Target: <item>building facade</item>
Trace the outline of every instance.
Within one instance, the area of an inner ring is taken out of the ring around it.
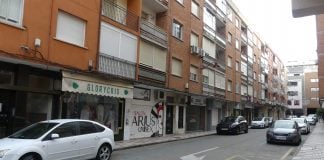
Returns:
[[[0,1],[0,18],[0,137],[6,136],[23,127],[42,120],[61,118],[73,118],[88,119],[100,122],[113,130],[117,141],[145,137],[163,136],[167,134],[181,134],[198,131],[215,130],[217,123],[225,116],[244,115],[249,122],[255,117],[264,116],[271,116],[278,119],[284,115],[286,103],[286,78],[285,67],[278,57],[271,49],[249,25],[234,3],[229,0],[195,0],[191,1],[175,0],[117,0],[73,1],[57,0],[48,1],[16,0],[15,3],[8,0]],[[42,6],[40,10],[35,10],[34,6]]]

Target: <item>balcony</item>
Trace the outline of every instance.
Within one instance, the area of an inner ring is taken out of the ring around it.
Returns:
[[[132,30],[137,32],[138,31],[139,21],[139,16],[131,12],[124,8],[109,0],[103,0],[102,9],[102,15],[118,23],[123,25]]]
[[[164,72],[159,71],[147,66],[141,64],[139,67],[139,81],[156,86],[165,86],[166,78],[166,73]]]
[[[208,24],[204,24],[204,28],[203,35],[209,38],[210,39],[214,40],[216,37],[215,30],[207,25]]]
[[[168,10],[168,0],[143,0],[143,4],[149,8],[153,11],[155,11],[157,13],[163,12]]]
[[[162,29],[155,25],[144,20],[141,20],[140,31],[141,29],[141,36],[142,38],[154,43],[164,48],[167,48],[168,44],[168,36],[166,32]]]
[[[214,62],[216,62],[216,58],[211,57],[207,52],[203,51],[202,53],[204,54],[202,54],[203,62],[209,64],[209,65],[213,65],[213,67],[216,63]]]
[[[216,44],[217,44],[224,49],[226,48],[226,40],[225,36],[220,33],[216,32],[216,37],[215,41],[216,39]]]
[[[129,79],[135,79],[136,73],[136,64],[125,60],[120,59],[115,57],[100,53],[99,56],[99,72],[112,75]]]

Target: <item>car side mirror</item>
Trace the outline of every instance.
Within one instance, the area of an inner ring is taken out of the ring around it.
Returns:
[[[60,137],[59,134],[53,133],[52,135],[51,133],[51,138],[52,140],[56,139]]]

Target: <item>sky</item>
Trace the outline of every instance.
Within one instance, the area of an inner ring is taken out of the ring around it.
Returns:
[[[315,16],[311,16],[298,18],[292,18],[291,0],[232,0],[248,22],[247,21],[248,25],[252,27],[252,30],[260,35],[261,39],[265,41],[270,47],[280,58],[286,65],[288,61],[294,61],[313,60],[317,59],[317,55],[316,51],[317,47],[316,28]]]

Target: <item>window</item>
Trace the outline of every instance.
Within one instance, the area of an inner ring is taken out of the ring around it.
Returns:
[[[196,2],[192,1],[191,6],[191,13],[198,17],[199,17],[199,6]]]
[[[240,65],[238,61],[236,61],[236,71],[241,71],[239,69],[239,65]]]
[[[147,101],[150,101],[150,97],[151,93],[150,89],[140,88],[135,87],[133,91],[134,91],[133,98],[135,99]]]
[[[225,81],[226,83],[225,76],[226,75],[221,75],[216,73],[215,76],[215,87],[225,90],[226,88]]]
[[[190,80],[194,81],[198,81],[197,74],[198,72],[198,68],[194,66],[190,66]]]
[[[66,123],[58,127],[52,131],[52,133],[59,134],[60,138],[75,136],[76,134],[76,127],[75,123],[77,122],[69,122],[71,123]]]
[[[227,89],[229,92],[232,92],[232,81],[230,80],[228,80]]]
[[[183,26],[179,23],[177,21],[173,21],[173,28],[172,35],[177,38],[181,40],[182,38],[182,28]]]
[[[240,27],[240,23],[238,18],[236,18],[235,21],[235,25],[238,29]]]
[[[298,91],[289,91],[287,92],[288,96],[298,96]]]
[[[227,39],[229,43],[232,43],[232,34],[230,33],[228,33],[228,35]]]
[[[86,134],[96,133],[97,131],[96,127],[91,123],[89,122],[79,122],[80,132],[81,135]]]
[[[256,72],[254,72],[253,77],[255,81],[256,79]]]
[[[152,45],[142,40],[140,42],[140,55],[139,60],[140,64],[142,64],[148,67],[150,67],[156,70],[158,70],[164,72],[166,71],[166,65],[167,51],[158,47],[154,45]],[[123,54],[126,53],[125,51]]]
[[[294,76],[300,76],[300,74],[294,74]]]
[[[215,86],[215,72],[213,70],[207,69],[203,69],[203,83],[208,85],[211,86]]]
[[[240,46],[239,41],[240,40],[236,39],[235,44],[236,49],[240,49]]]
[[[190,42],[191,46],[198,46],[196,47],[200,46],[197,44],[199,44],[198,35],[194,33],[191,33]]]
[[[241,95],[243,95],[247,96],[247,86],[242,84],[241,85]]]
[[[300,101],[298,100],[294,100],[294,105],[300,105]]]
[[[311,100],[314,101],[319,101],[319,98],[317,97],[312,97]]]
[[[227,64],[228,67],[232,67],[232,58],[230,57],[228,57]]]
[[[311,88],[311,92],[318,92],[319,90],[319,88]]]
[[[216,29],[216,17],[206,8],[204,8],[203,20],[205,24],[207,24],[210,28],[211,29],[215,31]]]
[[[209,80],[208,76],[204,75],[203,76],[203,82],[204,84],[208,84]]]
[[[203,47],[202,47],[205,52],[211,57],[216,58],[216,47],[215,43],[207,38],[203,37]]]
[[[293,81],[289,82],[286,84],[289,86],[297,86],[299,84],[296,82],[291,82]]]
[[[232,10],[231,9],[227,9],[227,16],[230,21],[233,21],[233,17]]]
[[[287,103],[288,105],[292,105],[291,100],[288,100]]]
[[[183,4],[183,0],[176,0],[178,3]]]
[[[179,106],[179,110],[178,115],[179,113],[178,118],[179,116],[178,124],[178,128],[183,128],[183,124],[184,114],[184,107],[183,106]]]
[[[57,39],[83,47],[84,45],[85,38],[85,34],[86,22],[77,17],[61,11],[59,11],[58,15],[57,24],[56,37]]]
[[[22,21],[23,7],[23,0],[0,0],[0,21],[3,21],[9,23],[21,25]]]
[[[236,93],[239,94],[241,93],[240,88],[241,90],[240,83],[238,82],[236,82],[236,87],[235,85]]]
[[[311,79],[310,81],[314,83],[315,82],[319,82],[319,80],[317,79]]]
[[[182,74],[182,62],[180,60],[173,58],[172,61],[172,74],[178,76],[180,76],[181,78]]]

